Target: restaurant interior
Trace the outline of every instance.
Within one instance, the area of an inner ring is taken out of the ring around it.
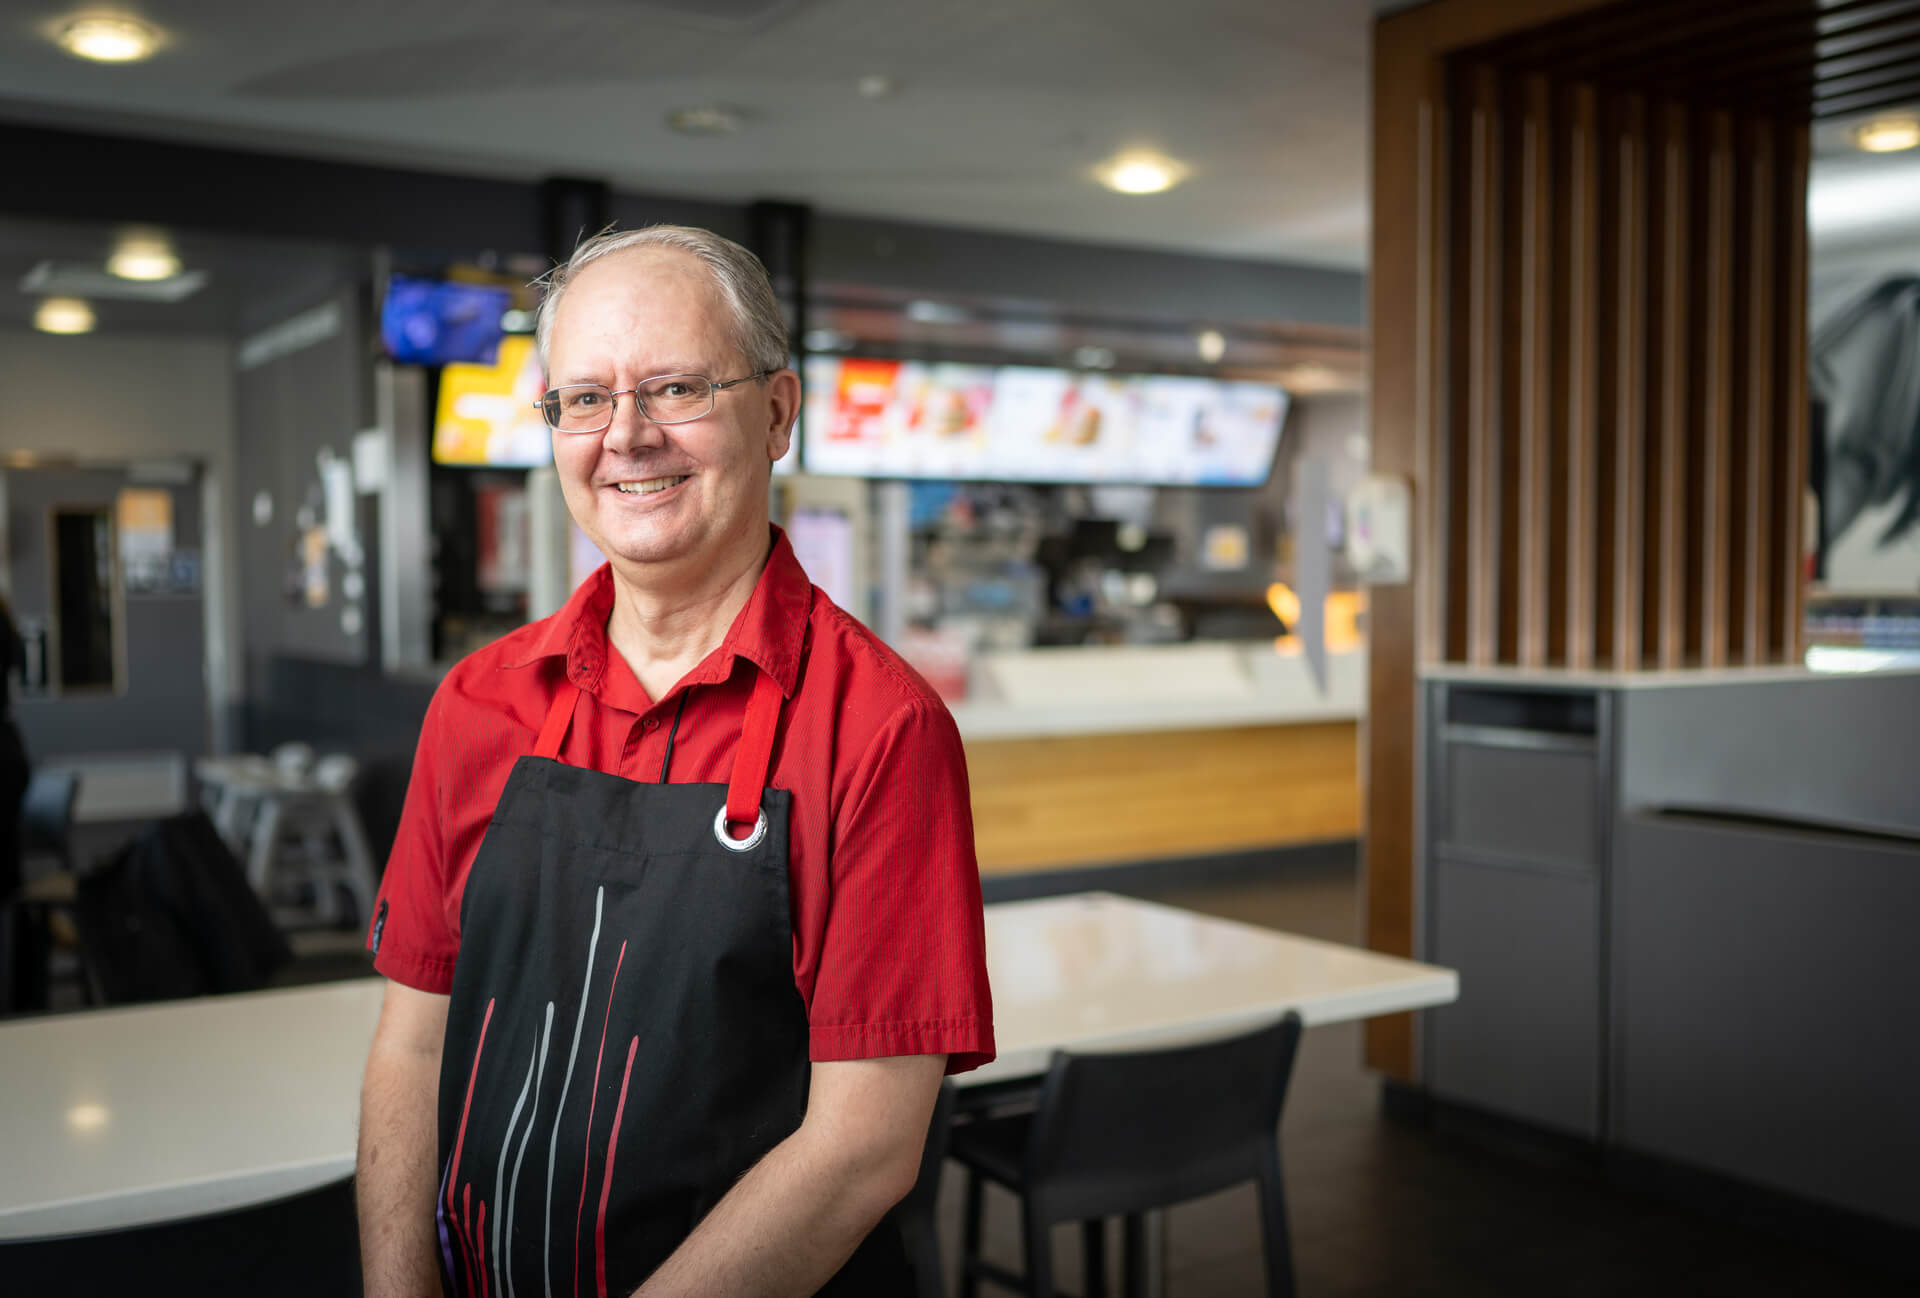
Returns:
[[[1,699],[28,763],[0,858],[0,1288],[94,1294],[135,1281],[192,1294],[361,1292],[352,1184],[362,1071],[382,999],[368,934],[428,703],[456,661],[559,608],[604,558],[567,512],[538,400],[540,278],[593,231],[672,222],[716,230],[761,257],[785,314],[805,402],[770,503],[813,584],[902,655],[947,704],[964,743],[1001,1057],[943,1090],[918,1184],[895,1212],[925,1294],[1906,1294],[1920,1277],[1920,982],[1908,969],[1920,880],[1920,0],[1226,0],[892,5],[879,0],[583,0],[563,7],[48,3],[0,42],[0,523]],[[1057,1111],[1071,1067],[1114,1089],[1091,1164],[1053,1169],[1028,1132],[1093,1118]]]

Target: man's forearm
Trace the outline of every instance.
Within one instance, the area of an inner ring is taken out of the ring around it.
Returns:
[[[742,1178],[633,1298],[794,1298],[812,1294],[832,1277],[912,1183],[897,1166],[854,1155],[804,1128],[772,1150]]]
[[[438,1058],[425,1053],[376,1049],[370,1055],[363,1085],[356,1176],[356,1193],[366,1298],[427,1298],[441,1293],[438,1264],[435,1259],[433,1203],[436,1187]]]

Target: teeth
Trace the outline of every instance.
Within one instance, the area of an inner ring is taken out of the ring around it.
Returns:
[[[653,479],[637,482],[623,482],[616,484],[618,490],[626,494],[652,494],[669,488],[685,481],[687,475]]]

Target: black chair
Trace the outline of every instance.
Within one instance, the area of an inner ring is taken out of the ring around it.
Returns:
[[[9,903],[13,913],[5,917],[11,940],[11,990],[7,1000],[13,1010],[44,1010],[49,1002],[53,948],[52,914],[64,911],[70,920],[76,895],[73,841],[73,830],[80,778],[73,770],[41,770],[31,775],[19,812],[20,877]],[[91,1004],[93,991],[82,970],[82,996]]]
[[[1056,1054],[1041,1088],[1037,1111],[955,1126],[949,1153],[968,1168],[961,1298],[976,1298],[981,1279],[1038,1298],[1054,1296],[1050,1228],[1059,1223],[1082,1222],[1087,1298],[1105,1293],[1105,1218],[1124,1217],[1127,1293],[1145,1292],[1145,1214],[1252,1180],[1259,1184],[1269,1298],[1291,1298],[1294,1288],[1278,1147],[1278,1125],[1302,1027],[1298,1014],[1291,1013],[1265,1029],[1218,1042],[1175,1049],[1099,1055]],[[992,1179],[1022,1197],[1025,1274],[1015,1274],[980,1258],[984,1179]]]

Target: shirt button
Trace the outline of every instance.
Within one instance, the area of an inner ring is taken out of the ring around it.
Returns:
[[[660,724],[658,719],[653,717],[649,717],[644,720],[643,725],[644,730],[651,732],[657,730]]]

